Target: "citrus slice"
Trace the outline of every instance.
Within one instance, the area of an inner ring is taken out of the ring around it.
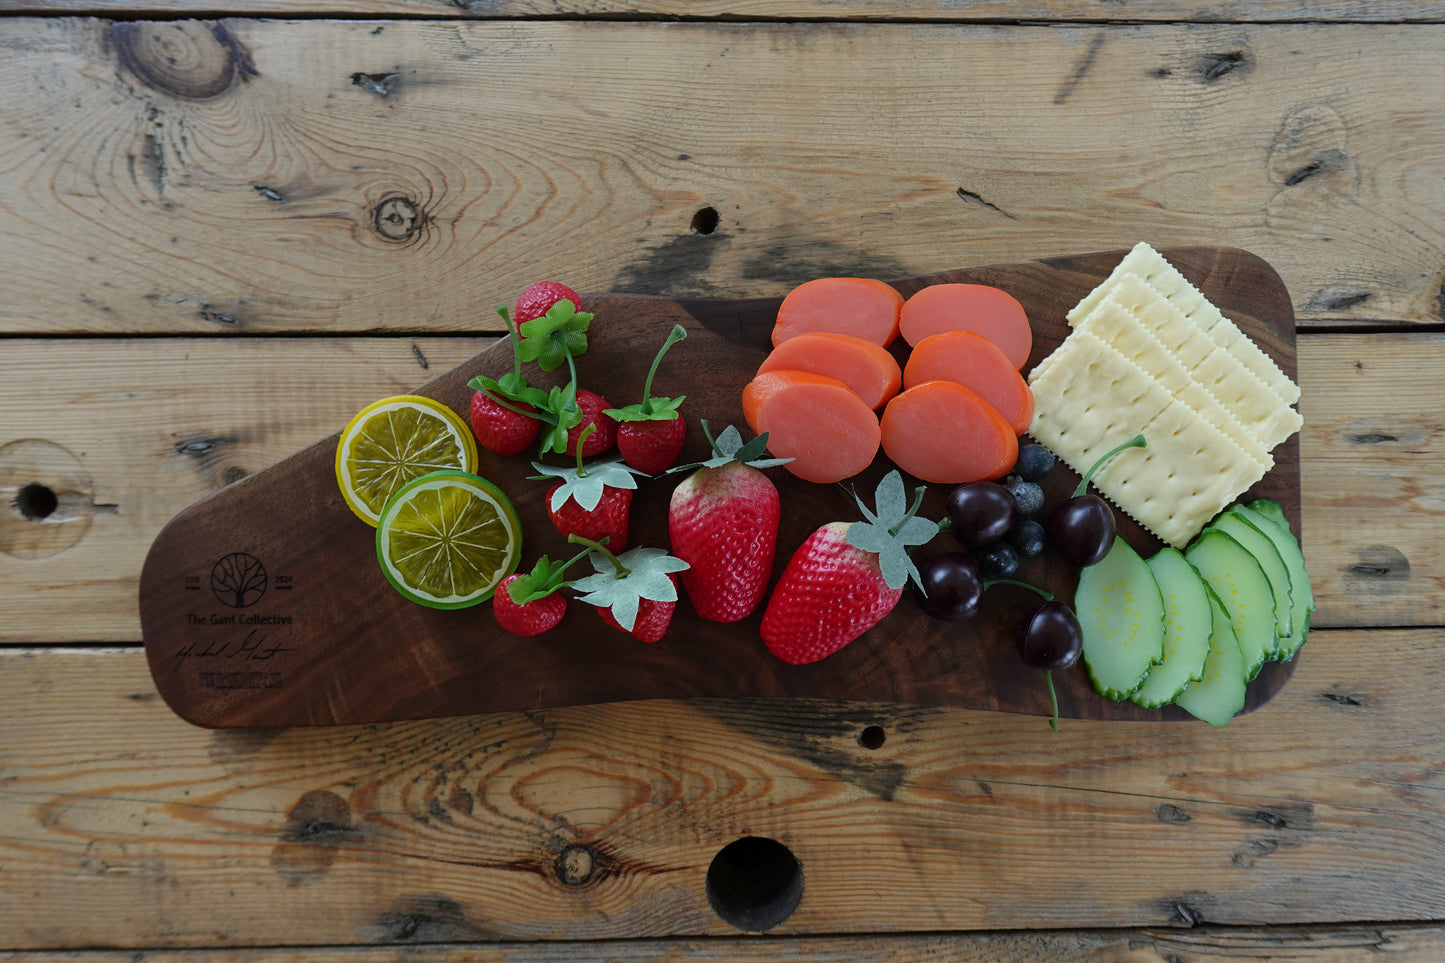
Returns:
[[[432,399],[410,394],[381,399],[361,410],[343,430],[337,447],[335,466],[340,490],[348,506],[361,518],[375,527],[384,505],[403,485],[425,474],[439,470],[475,471],[477,460],[476,441],[468,425],[448,407]]]
[[[506,495],[492,483],[476,475],[457,471],[432,472],[406,484],[387,502],[381,514],[376,535],[377,554],[384,576],[403,596],[422,605],[443,609],[464,608],[490,599],[497,585],[516,570],[520,558],[522,537],[520,520]]]

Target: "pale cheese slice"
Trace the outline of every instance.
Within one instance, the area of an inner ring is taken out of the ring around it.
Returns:
[[[1177,548],[1184,548],[1213,517],[1230,504],[1265,474],[1266,468],[1246,456],[1237,444],[1177,398],[1141,428],[1148,445],[1141,449],[1127,449],[1112,458],[1094,477],[1093,482],[1100,492],[1165,542]]]
[[[1213,342],[1226,351],[1254,375],[1287,406],[1297,402],[1300,394],[1298,387],[1258,345],[1249,338],[1160,254],[1145,242],[1139,242],[1095,291],[1089,293],[1067,317],[1071,323],[1100,299],[1108,295],[1123,277],[1132,274],[1145,280]]]
[[[1095,334],[1158,381],[1171,395],[1191,408],[1212,425],[1234,440],[1246,455],[1266,471],[1273,467],[1273,460],[1267,447],[1242,422],[1187,370],[1175,354],[1157,336],[1158,332],[1170,336],[1181,327],[1193,330],[1182,318],[1177,325],[1162,325],[1152,329],[1144,324],[1136,314],[1116,299],[1117,292],[1101,301],[1078,321],[1075,331]]]

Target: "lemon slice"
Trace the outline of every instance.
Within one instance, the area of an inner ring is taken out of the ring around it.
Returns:
[[[341,492],[351,510],[374,527],[387,500],[408,482],[430,472],[449,469],[472,473],[477,465],[477,443],[468,425],[450,408],[428,397],[405,395],[382,399],[361,410],[344,429],[337,447],[335,468]]]
[[[464,608],[490,599],[497,585],[516,570],[520,558],[522,537],[520,520],[507,497],[492,483],[476,475],[457,471],[438,471],[408,482],[388,501],[381,514],[376,535],[377,554],[384,575],[399,592],[416,603],[439,609]]]

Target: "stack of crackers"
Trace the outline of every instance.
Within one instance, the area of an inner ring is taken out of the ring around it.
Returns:
[[[1094,476],[1093,483],[1102,494],[1169,545],[1182,548],[1219,512],[1273,468],[1271,450],[1301,428],[1298,386],[1256,345],[1148,244],[1137,244],[1107,278],[1067,314],[1072,332],[1028,376],[1035,398],[1035,415],[1029,433],[1082,475],[1106,451],[1142,432],[1148,447],[1118,454]]]

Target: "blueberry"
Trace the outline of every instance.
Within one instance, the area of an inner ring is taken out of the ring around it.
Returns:
[[[1018,554],[1023,557],[1033,557],[1039,555],[1044,549],[1046,542],[1046,534],[1044,526],[1039,522],[1032,519],[1024,519],[1017,523],[1010,531],[1006,537],[1007,543],[1013,547]]]
[[[1037,482],[1024,480],[1016,476],[1010,476],[1006,482],[1006,486],[1014,496],[1020,513],[1026,516],[1034,515],[1042,509],[1044,502],[1044,493],[1041,487]]]
[[[1021,480],[1032,482],[1039,482],[1049,474],[1054,464],[1055,458],[1054,454],[1042,445],[1035,443],[1026,443],[1020,447],[1014,471]]]
[[[980,570],[987,579],[1012,578],[1017,573],[1020,564],[1019,555],[1013,547],[1005,542],[996,542],[984,547],[978,551],[977,558]]]

